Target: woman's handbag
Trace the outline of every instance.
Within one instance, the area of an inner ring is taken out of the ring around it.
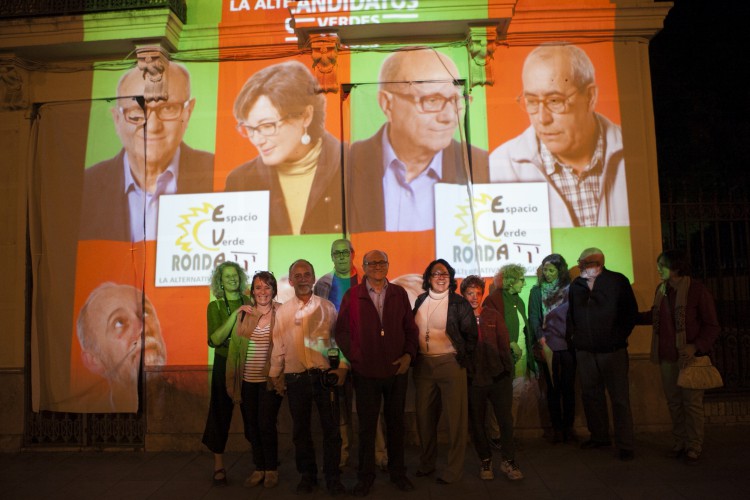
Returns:
[[[712,364],[709,356],[702,356],[698,357],[693,357],[686,367],[680,369],[677,380],[677,385],[682,388],[703,390],[717,388],[723,386],[723,381],[719,372]]]

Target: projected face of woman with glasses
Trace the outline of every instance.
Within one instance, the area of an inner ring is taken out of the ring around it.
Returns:
[[[238,132],[254,145],[266,165],[273,166],[283,163],[297,161],[303,158],[310,150],[312,146],[308,138],[306,142],[303,138],[312,119],[313,113],[313,105],[307,106],[301,114],[285,114],[274,106],[268,96],[262,95],[257,99],[244,120],[237,127]]]

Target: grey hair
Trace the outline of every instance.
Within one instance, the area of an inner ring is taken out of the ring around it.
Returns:
[[[581,89],[591,84],[595,83],[595,69],[587,53],[577,46],[566,42],[548,42],[540,45],[529,53],[524,63],[523,70],[525,73],[527,67],[533,59],[538,59],[544,61],[550,60],[556,53],[561,52],[566,53],[569,57],[572,73],[573,83],[577,88]]]

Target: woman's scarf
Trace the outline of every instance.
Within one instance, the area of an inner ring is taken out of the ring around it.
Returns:
[[[688,291],[689,290],[691,281],[689,276],[684,276],[677,282],[674,317],[676,336],[676,345],[677,349],[682,348],[686,343],[685,315]],[[669,309],[669,305],[667,294],[668,281],[666,279],[658,286],[656,291],[652,310],[653,326],[653,330],[651,354],[651,361],[659,364],[658,347],[658,337],[660,329],[660,309],[663,305]]]
[[[559,287],[559,279],[557,279],[551,283],[544,281],[540,284],[541,294],[542,317],[546,317],[548,313],[564,303],[567,293],[567,287]]]

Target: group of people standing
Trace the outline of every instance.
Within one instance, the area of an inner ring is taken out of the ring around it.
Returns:
[[[486,280],[476,275],[464,278],[459,289],[454,270],[443,258],[429,263],[422,277],[422,291],[412,306],[406,288],[388,280],[389,257],[382,250],[367,251],[362,260],[364,275],[361,281],[353,264],[354,250],[348,240],[335,240],[330,251],[335,270],[316,281],[313,265],[301,258],[289,267],[289,281],[296,295],[280,306],[274,299],[278,291],[275,276],[265,271],[253,275],[249,298],[243,294],[249,278],[237,264],[227,261],[216,268],[211,284],[215,300],[208,305],[208,343],[215,348],[210,408],[203,441],[214,454],[214,483],[227,483],[223,457],[234,403],[240,404],[246,438],[251,444],[255,468],[244,485],[273,487],[279,483],[276,421],[282,398],[287,396],[292,417],[296,467],[301,476],[295,491],[310,494],[318,484],[318,469],[311,431],[311,405],[316,404],[323,435],[323,469],[327,491],[333,496],[347,492],[341,481],[342,433],[339,423],[348,423],[347,404],[339,404],[339,388],[349,380],[353,383],[358,419],[358,483],[349,491],[356,496],[368,496],[376,476],[376,438],[381,417],[384,422],[388,472],[392,483],[401,491],[413,491],[404,460],[406,394],[410,367],[415,389],[416,421],[421,450],[416,477],[437,473],[438,423],[444,417],[449,436],[445,465],[436,475],[437,484],[450,484],[462,478],[469,430],[480,462],[479,477],[492,480],[496,468],[513,481],[524,477],[515,459],[514,414],[519,392],[513,388],[518,376],[540,372],[544,377],[554,442],[578,441],[574,426],[576,373],[580,380],[583,405],[590,437],[581,443],[583,450],[611,446],[607,392],[612,408],[615,441],[621,461],[634,459],[634,433],[629,397],[627,339],[636,323],[654,323],[655,351],[673,422],[674,446],[669,455],[697,463],[702,447],[702,391],[676,387],[676,373],[691,357],[707,355],[719,332],[713,301],[704,286],[689,278],[689,263],[682,252],[663,252],[656,261],[663,281],[657,290],[653,310],[640,313],[628,278],[604,267],[604,253],[595,247],[584,250],[578,261],[579,276],[570,271],[563,256],[554,253],[544,258],[526,308],[520,294],[525,285],[525,267],[510,263],[499,270],[485,299]],[[500,432],[500,458],[493,467],[491,438],[486,430],[489,402]]]

